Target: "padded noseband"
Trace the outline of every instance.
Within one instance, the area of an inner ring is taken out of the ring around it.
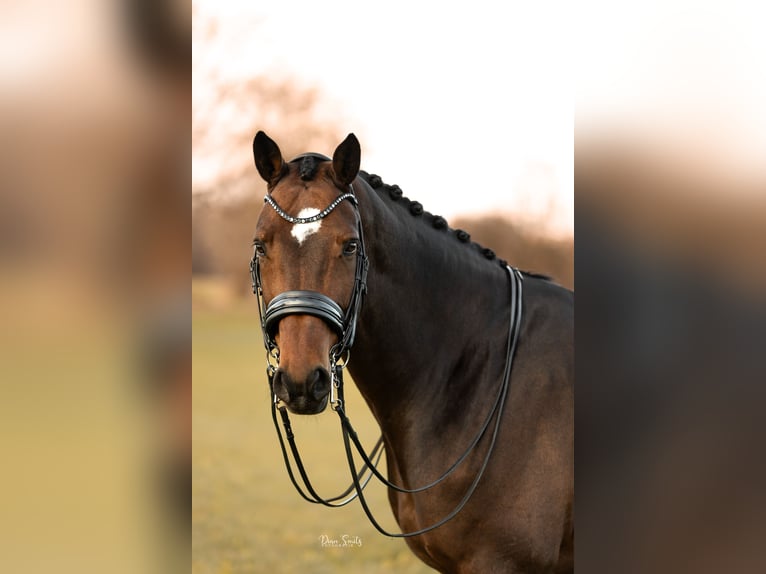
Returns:
[[[344,329],[344,313],[338,304],[328,297],[318,292],[302,290],[293,290],[284,292],[276,296],[267,306],[264,317],[264,328],[269,337],[274,337],[279,321],[286,316],[296,314],[303,314],[315,316],[325,321],[339,337],[342,337]]]

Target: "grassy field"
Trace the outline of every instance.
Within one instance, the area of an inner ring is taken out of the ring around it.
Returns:
[[[296,493],[287,476],[271,420],[262,342],[254,299],[243,303],[227,304],[224,309],[195,304],[193,322],[193,520],[192,571],[197,574],[292,573],[422,573],[433,572],[413,556],[402,541],[381,536],[372,528],[357,501],[342,509],[331,509],[305,502]],[[337,417],[330,410],[316,417],[292,417],[297,440],[314,486],[325,496],[338,494],[350,484]],[[378,437],[377,426],[351,381],[347,379],[348,413],[369,449]],[[384,489],[377,482],[368,487],[370,503],[385,528],[397,530]],[[343,541],[344,535],[361,540],[361,546],[323,547],[321,537]]]

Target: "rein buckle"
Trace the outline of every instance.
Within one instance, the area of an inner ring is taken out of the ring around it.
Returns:
[[[338,366],[334,362],[331,366],[331,377],[330,400],[330,404],[332,409],[337,412],[343,405],[343,401],[339,397],[340,378],[337,376]]]

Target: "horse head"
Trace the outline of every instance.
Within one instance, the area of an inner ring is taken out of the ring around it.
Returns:
[[[325,410],[331,390],[333,369],[351,344],[358,310],[365,282],[366,260],[360,222],[352,185],[360,166],[360,145],[352,133],[336,149],[332,159],[318,154],[304,154],[289,162],[285,161],[277,144],[260,130],[253,141],[254,159],[258,172],[267,183],[266,203],[257,223],[254,241],[253,277],[261,298],[262,324],[267,347],[278,360],[272,379],[273,397],[284,403],[290,411],[299,414],[316,414]]]

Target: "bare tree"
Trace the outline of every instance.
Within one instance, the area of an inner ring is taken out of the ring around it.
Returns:
[[[193,156],[192,209],[194,257],[193,272],[211,272],[229,277],[239,292],[248,286],[247,267],[255,223],[258,217],[265,188],[252,163],[252,140],[257,130],[262,129],[278,141],[286,158],[310,150],[328,152],[341,138],[338,128],[327,117],[331,116],[318,88],[301,86],[293,80],[268,78],[261,75],[235,80],[225,78],[218,63],[205,61],[204,47],[213,43],[220,32],[214,20],[201,23],[194,31],[199,41],[193,63],[195,85],[192,111],[193,121],[192,134]]]

